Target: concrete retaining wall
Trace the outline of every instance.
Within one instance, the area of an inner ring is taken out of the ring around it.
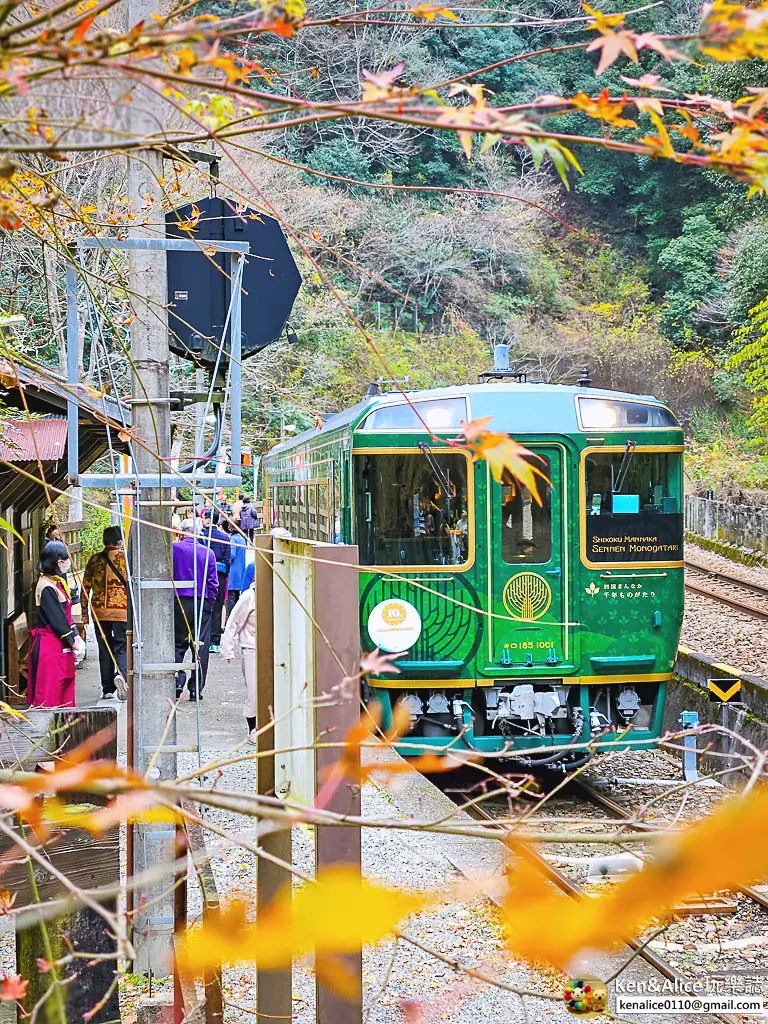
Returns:
[[[768,509],[759,507],[733,504],[688,494],[685,498],[685,529],[687,533],[711,543],[754,553],[762,558],[768,557]]]
[[[768,681],[742,672],[732,666],[717,662],[713,659],[680,646],[675,669],[675,677],[669,685],[663,725],[664,730],[672,732],[680,730],[680,716],[683,711],[697,711],[702,724],[719,724],[738,733],[762,750],[768,749]],[[725,704],[710,702],[707,684],[709,678],[724,678],[741,679],[742,687],[739,704]],[[715,752],[727,755],[738,749],[738,744],[727,737],[714,734],[706,738],[706,744]],[[711,771],[725,767],[727,762],[723,757],[703,755],[700,761],[704,770]],[[702,738],[698,746],[705,746]]]

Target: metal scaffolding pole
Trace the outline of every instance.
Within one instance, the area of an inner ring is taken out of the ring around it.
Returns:
[[[129,285],[135,316],[130,329],[132,369],[132,422],[135,436],[145,442],[134,446],[134,469],[137,474],[161,474],[159,488],[137,488],[136,512],[141,520],[132,531],[133,574],[137,584],[139,621],[134,623],[134,763],[139,774],[149,771],[152,778],[169,779],[176,778],[176,753],[163,749],[176,747],[175,719],[167,726],[167,717],[175,699],[174,656],[174,595],[172,587],[171,517],[170,490],[173,480],[167,469],[171,453],[171,432],[166,251],[151,244],[166,233],[162,199],[163,157],[159,151],[143,151],[138,159],[128,157],[128,196],[135,219],[129,231],[132,240],[147,240],[148,247],[132,246],[127,253],[130,262]],[[136,893],[133,939],[136,951],[135,970],[161,977],[173,973],[174,907],[172,872],[165,878]],[[141,824],[134,827],[134,872],[138,874],[161,863],[173,864],[175,857],[175,830],[166,824]],[[166,111],[162,97],[150,88],[138,86],[127,114],[131,136],[143,138],[153,135],[164,122]],[[125,0],[129,27],[149,21],[156,5],[150,0]],[[152,664],[151,675],[141,669]]]

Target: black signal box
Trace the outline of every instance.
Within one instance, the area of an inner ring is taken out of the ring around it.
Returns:
[[[224,330],[231,297],[230,255],[222,252],[206,253],[206,241],[246,241],[251,245],[243,273],[241,293],[241,358],[252,355],[278,339],[284,330],[302,280],[279,222],[274,218],[215,196],[171,210],[166,217],[166,236],[190,239],[200,243],[200,250],[186,251],[167,250],[170,349],[201,366],[214,366],[221,348],[223,361],[229,356],[229,329],[225,339]]]

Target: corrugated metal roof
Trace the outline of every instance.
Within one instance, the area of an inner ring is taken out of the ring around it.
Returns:
[[[35,462],[39,459],[45,462],[54,462],[66,457],[67,447],[67,419],[58,417],[41,417],[21,420],[0,420],[2,432],[0,439],[0,459],[10,463]]]

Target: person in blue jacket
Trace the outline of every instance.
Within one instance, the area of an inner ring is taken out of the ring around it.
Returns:
[[[210,643],[209,649],[210,653],[219,653],[222,630],[222,617],[230,568],[232,561],[232,550],[230,544],[230,537],[219,528],[220,515],[216,509],[205,508],[202,514],[202,539],[214,554],[218,579],[218,589],[212,612]]]
[[[226,603],[227,619],[238,600],[243,589],[243,579],[246,569],[246,541],[242,534],[237,531],[231,521],[227,520],[223,525],[230,538],[230,548],[232,559],[228,579],[228,594]]]

